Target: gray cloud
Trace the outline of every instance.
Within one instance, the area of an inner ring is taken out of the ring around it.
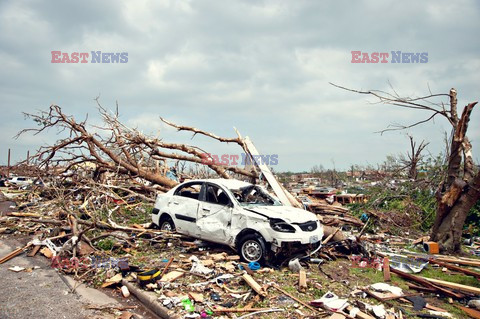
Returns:
[[[233,126],[252,138],[262,153],[279,154],[279,170],[307,170],[316,163],[331,167],[333,158],[337,167],[345,168],[352,163],[372,164],[384,161],[385,155],[406,151],[408,141],[402,133],[373,134],[393,122],[410,123],[423,118],[423,114],[370,103],[372,99],[337,89],[327,83],[331,82],[358,89],[389,89],[389,81],[400,94],[416,96],[428,93],[429,87],[436,93],[446,93],[452,87],[458,88],[460,105],[479,99],[478,87],[480,63],[478,38],[480,7],[477,1],[354,1],[176,1],[172,0],[152,1],[10,1],[0,3],[0,102],[3,133],[0,139],[0,163],[5,162],[7,149],[12,148],[16,160],[21,159],[29,148],[33,152],[41,143],[55,141],[54,131],[40,137],[24,136],[15,141],[10,138],[20,129],[33,124],[23,119],[22,112],[32,112],[54,103],[61,105],[67,113],[81,117],[89,113],[92,120],[97,122],[94,99],[100,93],[102,104],[112,108],[118,100],[123,119],[130,124],[173,140],[190,141],[190,136],[176,134],[164,128],[157,119],[160,115],[186,125],[192,125],[223,135],[234,136]],[[395,50],[414,52],[428,52],[428,64],[350,64],[352,50],[388,52]],[[50,64],[52,49],[67,52],[128,52],[128,64]],[[412,129],[416,138],[430,140],[429,151],[436,153],[443,149],[442,132],[449,127],[440,119],[435,123]],[[470,131],[476,159],[480,154],[480,112],[474,111]],[[239,153],[240,150],[209,144],[205,140],[197,139],[212,151]]]

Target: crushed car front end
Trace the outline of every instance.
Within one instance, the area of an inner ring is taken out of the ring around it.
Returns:
[[[274,254],[287,253],[293,253],[296,251],[306,251],[318,247],[323,236],[323,227],[314,214],[299,209],[288,207],[281,207],[284,211],[288,211],[292,215],[287,218],[282,214],[264,213],[259,213],[262,209],[258,207],[256,208],[248,209],[249,211],[262,214],[265,218],[263,225],[257,224],[254,226],[269,244],[270,249]]]

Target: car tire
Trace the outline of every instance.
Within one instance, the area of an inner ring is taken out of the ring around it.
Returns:
[[[164,216],[160,219],[159,226],[160,230],[169,231],[175,231],[175,225],[171,217],[169,216]]]
[[[254,234],[250,234],[241,238],[238,247],[238,253],[244,261],[249,262],[258,262],[261,264],[263,264],[266,258],[267,253],[266,246],[264,239],[260,235]]]

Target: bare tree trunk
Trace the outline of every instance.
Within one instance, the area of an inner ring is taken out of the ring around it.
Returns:
[[[438,202],[436,219],[432,229],[431,240],[439,242],[442,252],[449,253],[460,252],[461,247],[463,228],[466,219],[470,210],[480,198],[480,174],[478,174],[469,186],[460,179],[450,188],[450,192],[445,193]]]
[[[335,86],[353,92],[375,96],[380,102],[410,109],[428,111],[432,114],[425,119],[409,125],[397,125],[381,131],[382,134],[387,131],[408,129],[432,120],[437,116],[441,116],[448,120],[452,127],[453,132],[447,162],[446,176],[444,182],[439,185],[436,195],[437,201],[437,213],[431,234],[431,239],[438,242],[442,252],[452,253],[461,251],[462,233],[465,220],[471,209],[480,198],[480,172],[476,171],[472,156],[472,146],[466,134],[471,113],[477,102],[469,103],[464,109],[460,118],[458,118],[457,105],[457,92],[453,87],[448,94],[438,94],[415,98],[401,98],[396,92],[392,94],[380,91],[360,91],[350,89],[333,84]],[[444,103],[430,103],[429,98],[449,96],[450,109],[446,109]],[[414,160],[417,153],[412,139],[411,138],[412,154],[410,159]],[[412,161],[410,172],[413,176],[416,172],[416,161]],[[421,104],[420,101],[428,101],[428,104]]]
[[[454,124],[454,130],[448,162],[447,177],[445,183],[438,188],[437,193],[437,214],[431,234],[431,240],[438,242],[442,252],[449,253],[460,252],[462,238],[463,228],[467,215],[480,197],[480,172],[475,175],[471,153],[471,145],[466,135],[471,113],[477,102],[468,104],[464,109],[460,120],[452,121]],[[456,92],[453,88],[450,92],[451,96],[451,115],[456,114]]]
[[[420,161],[421,161],[423,157],[421,154],[424,149],[429,143],[425,143],[425,141],[422,141],[418,147],[417,149],[416,143],[413,138],[413,136],[408,135],[408,136],[410,140],[410,145],[411,149],[410,153],[407,153],[407,158],[409,159],[405,159],[402,161],[408,168],[409,166],[408,176],[411,180],[412,179],[416,180],[418,176],[418,165]]]

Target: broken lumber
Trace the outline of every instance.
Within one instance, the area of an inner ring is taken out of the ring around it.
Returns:
[[[375,319],[375,317],[369,315],[361,311],[358,311],[356,315],[356,318],[365,319]],[[350,305],[345,308],[350,312],[353,308],[354,307]]]
[[[391,280],[390,271],[389,259],[388,257],[384,257],[383,264],[383,269],[384,281],[389,282]]]
[[[447,257],[439,257],[435,256],[435,260],[442,262],[453,263],[470,266],[475,266],[480,267],[480,261],[476,261],[471,259],[465,260],[467,259],[462,259]]]
[[[439,286],[445,287],[461,291],[478,295],[480,295],[480,288],[478,288],[461,284],[446,281],[430,278],[422,277],[418,277],[433,283]]]
[[[47,247],[43,247],[40,251],[43,255],[49,259],[51,259],[53,256],[53,252]]]
[[[160,276],[160,278],[164,278],[163,277],[170,266],[174,259],[173,257],[171,258],[170,258],[162,272]]]
[[[0,259],[0,264],[1,264],[21,254],[24,250],[32,245],[33,244],[29,243],[27,245],[21,248],[18,248],[8,254]]]
[[[203,294],[196,292],[189,292],[188,295],[195,303],[202,303],[204,302],[204,298]]]
[[[300,269],[299,274],[299,290],[303,290],[307,289],[306,275],[306,271],[304,269]]]
[[[41,247],[41,245],[37,245],[26,255],[29,257],[33,257],[37,254]]]
[[[253,277],[246,273],[245,272],[242,276],[242,277],[252,289],[260,295],[264,297],[268,294],[266,292],[253,278]]]
[[[429,260],[430,263],[436,264],[440,266],[444,267],[448,269],[456,271],[461,272],[468,275],[473,276],[478,279],[480,279],[480,273],[467,269],[456,266],[448,263],[444,263],[432,258],[432,259]]]
[[[234,313],[251,312],[255,312],[262,311],[271,310],[271,308],[228,308],[218,307],[211,310],[215,313]]]
[[[327,204],[317,203],[314,202],[309,205],[309,208],[314,209],[316,213],[320,213],[324,212],[335,215],[340,215],[347,214],[349,213],[349,209],[341,206],[335,206]]]
[[[381,302],[387,302],[388,304],[388,301],[403,298],[405,297],[416,296],[420,295],[420,293],[414,293],[398,295],[394,295],[391,293],[386,294],[384,293],[379,293],[371,290],[367,288],[361,288],[362,291],[373,298]]]
[[[330,241],[336,234],[336,233],[341,229],[337,227],[334,232],[331,233],[322,243],[322,245],[324,245]]]
[[[407,282],[407,286],[411,289],[422,291],[434,293],[437,291],[436,289],[428,287],[418,286],[414,284],[410,283]]]
[[[185,275],[185,272],[175,270],[168,273],[161,277],[160,281],[163,282],[172,282],[181,277]]]
[[[282,289],[276,284],[274,284],[273,287],[285,295],[289,297],[299,303],[311,310],[315,312],[323,312],[318,309],[315,309],[315,308],[311,306],[299,299],[290,294]]]
[[[26,213],[14,212],[10,212],[6,214],[7,216],[22,217],[41,217],[41,215],[36,213]]]
[[[412,275],[395,269],[391,267],[390,266],[390,271],[400,276],[409,280],[414,281],[423,285],[427,287],[436,289],[436,290],[441,292],[450,297],[454,297],[459,299],[464,297],[464,295],[459,293],[454,292],[448,289],[436,285],[422,277]]]
[[[460,306],[456,306],[459,308],[469,315],[471,317],[476,319],[480,319],[480,311],[470,308],[462,306],[458,305]]]

